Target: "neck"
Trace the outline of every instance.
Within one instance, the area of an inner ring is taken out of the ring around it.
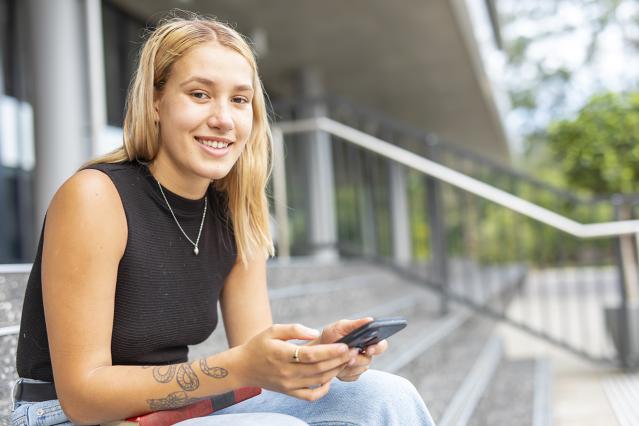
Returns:
[[[156,180],[158,180],[162,186],[166,188],[173,193],[188,199],[197,200],[204,197],[210,184],[210,180],[193,174],[188,175],[178,170],[166,161],[163,156],[159,155],[153,162],[149,164],[149,169]]]

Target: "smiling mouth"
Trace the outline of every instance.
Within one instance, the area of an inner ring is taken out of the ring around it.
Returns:
[[[205,146],[216,149],[223,149],[233,144],[233,143],[234,142],[209,139],[199,137],[195,137],[195,140],[199,143]]]

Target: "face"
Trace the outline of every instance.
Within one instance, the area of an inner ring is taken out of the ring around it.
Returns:
[[[154,173],[169,189],[173,186],[178,193],[197,192],[197,188],[206,187],[211,180],[221,179],[227,175],[240,156],[251,132],[253,117],[252,103],[253,91],[252,81],[253,71],[246,59],[238,53],[215,42],[211,42],[194,47],[173,64],[170,75],[162,90],[158,92],[154,103],[160,130],[160,146],[158,155],[153,163]]]

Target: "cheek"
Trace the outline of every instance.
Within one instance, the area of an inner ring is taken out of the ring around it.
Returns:
[[[253,115],[251,110],[250,112],[246,112],[239,114],[236,118],[236,124],[238,128],[242,133],[242,135],[245,139],[249,137],[253,126]]]
[[[160,120],[163,128],[172,133],[172,131],[189,130],[197,125],[199,118],[202,113],[198,107],[192,103],[180,102],[173,102],[168,105],[162,110]]]

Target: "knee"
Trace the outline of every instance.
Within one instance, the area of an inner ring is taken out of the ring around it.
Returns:
[[[359,380],[353,383],[359,383],[358,393],[361,392],[368,400],[375,400],[388,403],[396,401],[399,399],[408,401],[415,400],[422,402],[421,397],[415,387],[410,381],[403,377],[383,371],[375,370],[369,370],[361,376]]]
[[[434,424],[426,405],[414,385],[408,380],[400,376],[377,370],[369,370],[361,376],[356,382],[351,382],[356,385],[349,393],[356,400],[358,405],[367,407],[367,413],[372,417],[362,424],[402,425],[406,424],[430,426]]]

